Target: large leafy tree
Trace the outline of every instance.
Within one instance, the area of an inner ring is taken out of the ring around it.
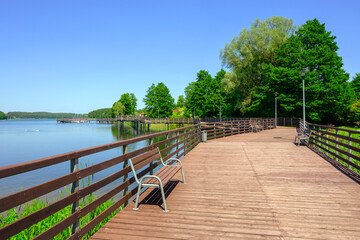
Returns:
[[[7,119],[7,116],[4,112],[0,111],[0,120]]]
[[[172,115],[172,111],[175,107],[174,102],[174,98],[171,96],[170,91],[164,83],[161,82],[157,84],[158,85],[153,84],[150,86],[144,99],[143,100],[146,106],[145,109],[149,114],[150,117],[158,117],[162,118],[164,117],[168,117]]]
[[[137,102],[137,100],[134,94],[132,93],[125,93],[123,94],[122,94],[119,100],[113,104],[111,112],[111,116],[114,117],[118,114],[119,115],[134,115],[136,110]]]
[[[357,73],[356,75],[351,82],[351,87],[356,94],[357,100],[360,100],[360,73]]]
[[[265,99],[273,99],[274,91],[279,92],[278,100],[280,104],[279,112],[284,116],[302,116],[302,79],[300,71],[303,69],[307,69],[305,80],[307,119],[313,122],[332,123],[336,123],[345,122],[353,96],[347,81],[349,76],[342,68],[343,64],[342,59],[337,53],[338,48],[335,40],[335,36],[331,36],[331,32],[325,31],[325,24],[322,24],[316,19],[308,21],[297,30],[295,35],[290,37],[280,48],[275,51],[276,55],[276,61],[272,64],[266,64],[263,69],[264,77],[264,83],[262,89],[264,96],[264,100],[259,102],[264,108],[268,107]]]
[[[185,107],[185,100],[184,95],[179,95],[178,100],[176,106],[177,108],[181,108]]]
[[[120,101],[119,99],[118,101],[113,103],[111,110],[111,117],[113,117],[113,118],[120,115],[123,115],[125,111],[125,107]]]
[[[120,100],[119,100],[121,104],[125,107],[123,115],[133,115],[135,114],[136,106],[136,99],[133,93],[132,94],[128,93],[125,93],[121,95]]]
[[[221,50],[220,56],[224,65],[232,71],[227,73],[223,81],[223,83],[226,88],[233,96],[235,100],[235,107],[241,110],[242,114],[246,112],[248,107],[252,102],[253,94],[262,83],[263,78],[262,69],[265,63],[275,63],[275,50],[289,38],[294,32],[296,28],[293,24],[293,20],[275,16],[267,19],[262,22],[258,19],[252,24],[250,29],[244,29],[240,32],[239,36],[235,36],[230,43],[225,45],[225,48]]]
[[[193,116],[195,109],[195,116],[200,117],[218,117],[220,114],[220,104],[222,108],[222,112],[223,116],[228,114],[229,106],[229,100],[226,93],[223,89],[221,85],[221,81],[224,77],[226,73],[223,69],[213,78],[206,70],[202,70],[197,73],[197,77],[195,82],[191,82],[185,89],[186,99],[186,116]]]

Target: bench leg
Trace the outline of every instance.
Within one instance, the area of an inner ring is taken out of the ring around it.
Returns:
[[[181,171],[183,180],[183,184],[186,184],[184,173],[183,169],[181,166]]]
[[[134,206],[133,210],[138,210],[138,204],[141,188],[141,184],[142,186],[141,182],[138,187],[137,198],[136,196],[135,208]]]
[[[159,183],[162,196],[163,200],[164,208],[164,212],[168,212],[166,202],[165,196],[162,183],[161,182]]]

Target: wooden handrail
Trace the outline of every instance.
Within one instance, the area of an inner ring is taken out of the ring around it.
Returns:
[[[313,124],[306,121],[306,132],[313,131],[309,139],[309,146],[311,147],[319,153],[324,155],[325,158],[329,158],[338,163],[349,170],[354,174],[360,176],[360,139],[352,136],[356,134],[356,135],[360,136],[360,132],[354,130],[335,127],[318,124]],[[339,134],[339,130],[348,135],[346,136]]]
[[[165,161],[176,155],[179,159],[184,156],[200,142],[201,136],[201,129],[208,129],[208,135],[209,139],[250,132],[250,119],[239,119],[230,121],[206,123],[206,126],[198,124],[130,139],[79,150],[50,157],[13,165],[2,167],[0,169],[0,178],[3,178],[27,172],[46,167],[63,162],[122,146],[127,149],[128,145],[141,141],[153,139],[160,136],[166,136],[166,139],[155,143],[149,141],[150,145],[144,147],[130,152],[124,150],[124,154],[76,171],[49,181],[0,198],[0,213],[32,200],[103,170],[119,164],[124,163],[124,167],[120,170],[113,174],[105,177],[89,185],[75,191],[69,195],[50,204],[41,209],[14,222],[7,225],[0,229],[0,236],[3,238],[8,238],[13,236],[34,224],[46,218],[92,193],[119,179],[124,178],[123,183],[108,191],[92,202],[80,209],[75,209],[73,213],[60,222],[35,237],[35,239],[47,239],[57,235],[65,229],[73,225],[74,233],[69,239],[78,239],[85,235],[99,223],[136,194],[137,188],[128,189],[134,181],[133,177],[129,179],[125,176],[131,172],[130,167],[125,164],[128,159],[138,156],[158,147],[164,146],[161,152]],[[75,229],[73,224],[77,222],[87,214],[117,194],[124,191],[123,197],[118,200],[110,207],[87,224],[81,228]],[[262,119],[259,124],[263,125],[264,129],[272,128],[274,121],[273,119]],[[155,168],[157,164],[149,166],[142,170],[140,176],[147,174]],[[168,136],[176,133],[176,136]]]
[[[0,174],[2,178],[22,173],[49,166],[76,158],[126,145],[153,138],[170,134],[177,133],[177,135],[144,147],[74,172],[52,180],[9,195],[4,197],[0,198],[0,213],[20,205],[44,195],[62,187],[120,163],[158,147],[163,146],[168,146],[162,152],[177,149],[163,159],[167,159],[176,154],[180,153],[179,157],[184,156],[188,150],[193,148],[200,140],[200,124],[194,125],[134,138],[113,143],[106,144],[59,155],[4,167],[0,168]],[[130,167],[126,167],[113,174],[74,192],[70,195],[63,198],[37,211],[1,228],[0,233],[1,238],[8,238],[15,235],[23,230],[40,221],[50,216],[58,211],[114,181],[121,178],[130,172]],[[38,239],[48,238],[57,234],[77,221],[91,211],[118,193],[130,186],[134,179],[128,179],[119,186],[107,193],[101,196],[93,202],[87,205],[80,210],[77,210],[63,221],[50,228],[35,238]],[[80,229],[75,232],[75,236],[84,234],[84,229]],[[126,196],[133,195],[133,188],[124,195]],[[177,139],[182,140],[170,145],[168,144]],[[146,174],[152,168],[148,166]],[[126,201],[123,196],[122,203]]]

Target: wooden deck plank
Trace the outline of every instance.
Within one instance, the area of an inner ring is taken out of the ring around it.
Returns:
[[[296,131],[290,128],[279,128],[256,133],[242,134],[213,140],[200,144],[182,159],[187,184],[183,184],[181,174],[178,172],[173,179],[180,182],[168,182],[175,186],[167,197],[168,213],[163,212],[160,193],[150,189],[141,195],[142,203],[137,211],[131,210],[135,204],[131,203],[94,235],[93,239],[287,239],[360,239],[360,185],[341,173],[326,161],[304,146],[297,147],[293,142]],[[156,200],[149,200],[150,195]]]

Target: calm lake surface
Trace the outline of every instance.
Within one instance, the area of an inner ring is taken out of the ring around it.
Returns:
[[[112,124],[86,123],[57,123],[56,120],[8,120],[4,121],[0,121],[0,167],[24,162],[68,152],[131,138],[142,135],[150,134],[150,132],[139,132],[127,125],[122,128]],[[2,179],[0,179],[0,197],[13,193],[18,191],[53,179],[70,173],[70,161],[49,167]],[[122,147],[120,147],[103,152],[90,155],[79,159],[82,167],[98,163],[120,155],[122,154]],[[115,166],[95,174],[92,180],[96,181],[118,171],[122,168],[122,163]],[[129,145],[129,152],[147,145],[147,140]],[[52,198],[58,198],[58,191],[48,195]],[[111,183],[107,188],[112,188]],[[155,138],[155,142],[161,140]],[[106,188],[101,190],[105,192]],[[113,184],[119,184],[119,182]]]

